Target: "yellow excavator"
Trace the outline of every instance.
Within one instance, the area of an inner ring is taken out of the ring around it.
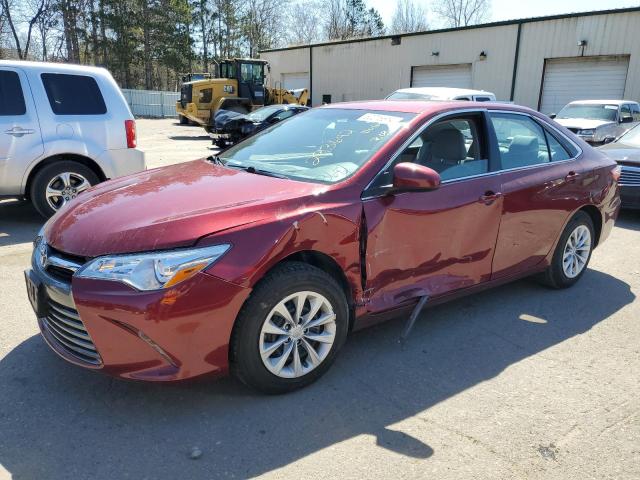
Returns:
[[[192,80],[188,77],[184,77],[187,81],[182,84],[180,94],[180,99],[176,104],[176,108],[181,124],[194,123],[203,127],[210,134],[214,128],[214,116],[220,110],[226,110],[245,114],[266,105],[281,104],[294,104],[307,105],[309,98],[308,89],[290,90],[265,86],[265,69],[267,62],[263,60],[253,59],[236,59],[222,60],[218,65],[219,78],[208,78]]]

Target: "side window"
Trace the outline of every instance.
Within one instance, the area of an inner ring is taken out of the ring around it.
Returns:
[[[13,116],[24,115],[26,112],[26,106],[18,74],[14,71],[0,70],[0,116]]]
[[[89,76],[61,74],[42,73],[41,77],[52,111],[57,115],[96,115],[105,114],[107,110],[102,94],[94,78]]]
[[[286,119],[294,115],[296,111],[292,110],[287,110],[282,112],[281,112],[274,116],[272,120],[272,122],[277,121],[281,121]]]
[[[462,117],[450,118],[431,125],[425,130],[407,147],[396,157],[395,161],[379,174],[369,189],[369,193],[375,195],[393,184],[393,169],[396,164],[404,162],[418,163],[433,169],[439,173],[443,181],[464,178],[488,172],[489,166],[482,134],[482,118],[479,114]]]
[[[566,160],[571,158],[571,156],[560,142],[549,132],[545,130],[545,133],[547,140],[551,158],[551,161],[557,161]]]
[[[488,102],[492,100],[490,97],[482,96],[477,96],[476,98],[475,96],[475,101],[480,102]]]
[[[551,161],[543,128],[529,117],[523,115],[503,113],[492,113],[491,118],[495,131],[500,151],[501,169],[511,169],[545,163]]]
[[[620,113],[620,118],[623,119],[627,118],[632,117],[630,106],[629,104],[624,104],[621,106]]]
[[[640,122],[640,105],[636,104],[632,104],[631,107],[631,111],[634,121],[636,121]]]

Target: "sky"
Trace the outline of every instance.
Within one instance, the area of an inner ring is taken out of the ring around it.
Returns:
[[[492,15],[489,21],[496,21],[561,14],[572,12],[578,12],[640,6],[640,1],[610,0],[492,0]],[[391,0],[368,0],[368,4],[378,10],[381,14],[385,24],[390,25],[397,1]],[[431,2],[427,0],[414,0],[414,2],[428,8]],[[432,27],[439,27],[434,20],[428,21]]]

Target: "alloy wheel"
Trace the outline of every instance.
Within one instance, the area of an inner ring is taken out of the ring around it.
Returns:
[[[588,261],[591,248],[591,233],[588,227],[584,225],[578,225],[570,234],[565,245],[562,262],[564,274],[569,278],[575,278],[583,271]]]
[[[54,210],[58,210],[67,203],[75,198],[82,192],[92,186],[90,182],[83,176],[77,173],[71,172],[64,172],[57,175],[47,184],[46,191],[46,197],[48,205]]]
[[[332,306],[328,299],[319,293],[308,291],[301,291],[285,297],[268,313],[261,330],[258,345],[261,358],[264,365],[272,374],[282,378],[297,378],[305,375],[319,366],[326,358],[334,343],[336,335],[336,315]]]

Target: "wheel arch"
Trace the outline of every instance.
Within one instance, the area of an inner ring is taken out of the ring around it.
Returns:
[[[585,205],[578,210],[586,213],[591,219],[593,223],[594,229],[594,248],[598,246],[602,230],[603,222],[602,215],[599,209],[593,205]]]
[[[30,195],[31,186],[36,175],[40,171],[45,167],[56,162],[65,160],[70,161],[74,161],[89,168],[97,175],[101,182],[105,181],[107,178],[105,174],[98,164],[92,159],[82,155],[70,153],[62,153],[60,154],[52,155],[37,163],[31,170],[28,175],[25,185],[24,194],[28,199]]]

